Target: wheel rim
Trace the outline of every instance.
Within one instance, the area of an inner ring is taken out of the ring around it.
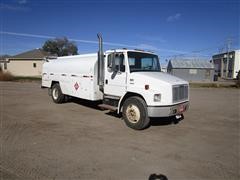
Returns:
[[[58,97],[59,93],[57,89],[55,88],[54,87],[53,92],[52,94],[54,99],[56,100]]]
[[[132,104],[128,105],[128,106],[126,110],[126,115],[128,120],[132,123],[137,123],[140,119],[140,111],[138,107],[135,105]]]

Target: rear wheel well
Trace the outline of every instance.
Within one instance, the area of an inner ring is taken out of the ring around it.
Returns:
[[[142,95],[135,93],[131,92],[127,92],[121,101],[120,106],[119,112],[123,112],[122,111],[123,108],[122,108],[125,101],[127,99],[130,97],[136,96],[142,98],[145,102],[146,104],[146,102]]]
[[[59,84],[59,82],[57,81],[52,81],[50,89],[51,88],[52,88],[54,84]]]

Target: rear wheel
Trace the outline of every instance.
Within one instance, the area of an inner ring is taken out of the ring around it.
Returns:
[[[58,83],[56,84],[54,84],[51,89],[51,95],[54,102],[58,104],[63,103],[65,98],[64,94],[62,92],[60,87]]]
[[[123,118],[127,126],[136,130],[140,130],[144,129],[149,126],[150,120],[147,113],[147,107],[145,102],[142,98],[135,96],[137,97],[131,97],[126,100],[123,105]]]

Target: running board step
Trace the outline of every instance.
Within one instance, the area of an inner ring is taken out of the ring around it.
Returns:
[[[118,108],[117,107],[105,104],[99,104],[98,106],[102,109],[108,109],[106,110],[116,111]]]

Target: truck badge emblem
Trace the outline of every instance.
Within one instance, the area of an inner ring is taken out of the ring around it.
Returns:
[[[77,82],[74,84],[75,91],[76,90],[78,90],[79,86]]]

